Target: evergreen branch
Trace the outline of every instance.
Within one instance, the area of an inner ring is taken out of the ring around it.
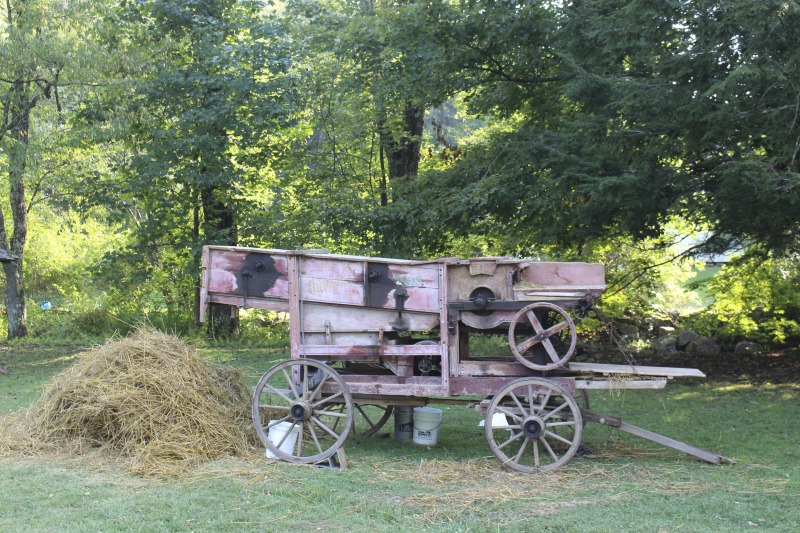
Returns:
[[[484,57],[488,63],[495,65],[495,69],[488,66],[477,66],[477,70],[498,76],[499,80],[484,80],[484,83],[489,83],[495,81],[503,81],[524,84],[528,84],[535,85],[550,82],[562,81],[562,77],[535,77],[531,78],[515,76],[507,73],[501,62],[491,53],[475,45],[467,43],[466,46]],[[475,68],[470,66],[462,67],[463,68]]]
[[[516,77],[497,70],[490,69],[486,67],[479,67],[477,69],[496,76],[496,78],[486,78],[475,83],[467,85],[467,88],[471,88],[498,82],[507,82],[525,85],[533,85],[563,81],[564,79],[560,77],[544,77],[526,78]]]

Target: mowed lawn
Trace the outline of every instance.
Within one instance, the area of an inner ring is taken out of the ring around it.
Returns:
[[[553,472],[539,475],[521,475],[503,469],[488,449],[476,411],[460,406],[441,406],[444,414],[437,447],[398,443],[390,437],[350,437],[345,446],[350,468],[341,470],[274,463],[257,456],[209,462],[182,479],[148,479],[128,474],[110,458],[91,455],[80,457],[0,456],[0,531],[534,531],[798,531],[800,511],[800,384],[751,384],[744,378],[733,381],[673,381],[663,390],[592,392],[592,409],[737,460],[736,464],[708,465],[680,453],[603,426],[587,424],[583,443],[590,453]],[[10,371],[0,377],[0,414],[6,414],[28,406],[41,392],[42,386],[81,355],[78,348],[15,346],[0,352],[0,360]],[[201,351],[210,361],[241,367],[252,384],[275,361],[287,356],[282,350],[208,349]]]

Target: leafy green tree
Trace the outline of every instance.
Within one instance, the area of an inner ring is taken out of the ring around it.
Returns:
[[[436,31],[446,70],[456,75],[474,114],[495,117],[490,130],[479,141],[463,148],[464,156],[449,170],[429,174],[414,183],[415,195],[403,190],[394,217],[416,228],[436,227],[457,236],[489,229],[506,242],[505,249],[533,250],[545,243],[557,244],[567,250],[579,250],[594,238],[630,234],[639,240],[659,236],[672,216],[680,217],[700,228],[712,229],[711,238],[694,252],[722,250],[745,243],[759,243],[769,250],[786,251],[797,247],[800,233],[800,176],[798,172],[797,96],[800,92],[799,3],[770,1],[698,2],[628,0],[549,3],[466,1],[442,5]],[[434,240],[420,245],[435,251],[443,246]]]
[[[92,51],[86,40],[86,30],[93,22],[91,7],[82,2],[57,2],[46,0],[7,0],[0,12],[0,105],[2,112],[0,119],[0,170],[3,176],[3,190],[8,196],[8,205],[0,209],[0,253],[5,279],[5,307],[8,320],[8,338],[15,338],[27,335],[27,312],[23,271],[26,244],[28,239],[28,212],[35,201],[42,200],[69,162],[69,158],[53,140],[65,136],[64,114],[74,92],[92,80]]]
[[[96,182],[88,197],[93,202],[113,207],[118,216],[130,223],[135,239],[125,259],[140,262],[144,276],[152,278],[157,270],[181,269],[197,278],[201,245],[208,243],[233,245],[239,243],[239,227],[249,214],[248,198],[271,168],[275,153],[283,149],[277,137],[278,128],[285,124],[293,103],[293,82],[288,72],[292,59],[292,44],[279,22],[262,3],[245,0],[193,0],[186,2],[154,0],[121,6],[105,36],[107,47],[122,47],[129,56],[130,67],[119,74],[127,79],[83,104],[82,118],[86,124],[124,123],[116,138],[123,143],[119,161],[111,174]],[[125,94],[117,89],[129,86],[133,94]],[[221,311],[230,316],[230,308]]]
[[[761,256],[750,254],[739,257],[723,267],[722,272],[708,283],[708,288],[715,300],[698,325],[709,330],[704,332],[736,341],[745,339],[754,340],[770,345],[785,345],[800,339],[800,295],[797,290],[800,280],[800,258],[797,253],[779,257]]]
[[[298,40],[305,42],[304,61],[297,65],[308,73],[303,89],[303,108],[307,110],[296,132],[297,138],[290,157],[282,167],[280,193],[275,196],[275,208],[268,211],[276,242],[291,240],[293,244],[331,247],[339,251],[407,255],[409,250],[395,247],[398,230],[382,220],[384,210],[397,197],[397,184],[414,182],[419,173],[426,108],[446,100],[451,86],[439,82],[439,51],[427,30],[431,6],[429,2],[372,2],[335,0],[323,1],[294,0],[287,3],[286,15]]]

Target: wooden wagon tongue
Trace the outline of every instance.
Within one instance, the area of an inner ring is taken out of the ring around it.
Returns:
[[[587,389],[662,389],[672,377],[704,377],[699,370],[618,365],[569,363],[578,343],[575,321],[605,291],[605,269],[600,263],[544,262],[498,257],[422,261],[329,254],[322,250],[277,250],[206,245],[203,250],[200,320],[205,320],[207,306],[220,305],[288,312],[291,359],[273,365],[262,377],[255,390],[252,405],[253,422],[260,439],[275,457],[297,463],[319,463],[339,452],[350,431],[373,435],[390,417],[395,406],[423,406],[429,403],[476,404],[475,396],[488,399],[478,405],[485,416],[484,432],[492,451],[504,466],[522,472],[537,472],[565,465],[580,449],[584,423],[590,421],[625,431],[717,464],[729,459],[622,422],[618,417],[600,415],[589,410]],[[287,450],[269,440],[269,430],[285,423],[298,440]]]
[[[620,418],[597,414],[587,410],[582,410],[582,415],[585,420],[598,423],[609,426],[674,449],[687,453],[704,461],[714,464],[719,464],[723,461],[733,464],[737,461],[718,454],[705,450],[635,426],[622,422]]]
[[[663,388],[666,384],[667,380],[676,377],[706,377],[700,370],[687,368],[660,367],[633,365],[620,365],[589,363],[570,363],[569,368],[574,371],[580,372],[597,373],[611,379],[617,380],[620,388]],[[597,414],[587,409],[581,409],[584,420],[609,426],[674,449],[687,453],[707,462],[720,465],[723,461],[733,464],[737,461],[726,457],[626,423],[618,417]],[[588,380],[579,384],[585,388],[592,388],[593,381]]]

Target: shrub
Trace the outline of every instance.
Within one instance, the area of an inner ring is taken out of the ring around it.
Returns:
[[[708,327],[717,327],[716,335],[733,340],[749,339],[766,344],[781,346],[800,339],[800,256],[772,257],[751,253],[738,258],[723,268],[719,274],[708,283],[708,289],[715,301],[697,322]]]

